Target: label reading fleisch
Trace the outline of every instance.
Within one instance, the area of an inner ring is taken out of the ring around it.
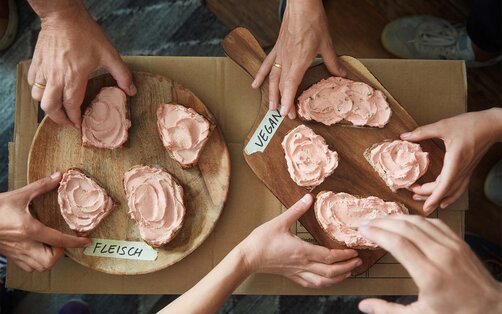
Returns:
[[[247,144],[244,150],[247,155],[250,155],[256,152],[263,152],[266,148],[269,143],[282,122],[284,118],[280,113],[279,110],[269,110],[264,117],[255,131],[253,135]]]
[[[114,258],[141,260],[147,260],[154,261],[157,257],[157,251],[145,243],[143,242],[124,241],[105,239],[100,239],[92,238],[92,244],[84,249],[84,255]]]

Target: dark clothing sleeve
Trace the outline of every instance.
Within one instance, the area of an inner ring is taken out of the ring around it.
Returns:
[[[502,0],[474,0],[472,3],[472,9],[467,21],[467,32],[472,41],[480,48],[485,51],[495,53],[502,53]]]

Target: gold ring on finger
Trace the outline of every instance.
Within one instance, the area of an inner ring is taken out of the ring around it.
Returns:
[[[33,86],[38,88],[41,89],[45,89],[46,87],[46,85],[39,83],[35,82],[33,85]]]
[[[279,69],[283,68],[282,67],[282,65],[278,63],[274,63],[273,66],[278,68]]]

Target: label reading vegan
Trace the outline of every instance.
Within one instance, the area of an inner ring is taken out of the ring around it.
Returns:
[[[279,110],[269,110],[260,123],[258,127],[249,141],[244,150],[247,155],[250,155],[256,152],[263,152],[266,148],[277,130],[282,122],[284,118],[280,113]]]
[[[141,242],[124,241],[104,239],[100,239],[92,238],[92,244],[84,249],[84,255],[93,256],[127,259],[138,260],[147,260],[154,261],[157,257],[157,251],[145,243]]]

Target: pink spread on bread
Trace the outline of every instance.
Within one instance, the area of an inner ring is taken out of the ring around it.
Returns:
[[[285,136],[282,142],[282,146],[284,150],[288,170],[292,179],[297,185],[313,189],[324,181],[326,177],[330,176],[338,166],[338,155],[336,151],[331,151],[325,141],[323,137],[317,134],[311,129],[304,125],[299,125]]]
[[[113,200],[106,191],[90,178],[77,169],[71,168],[64,173],[58,189],[58,202],[62,216],[71,229],[81,234],[85,235],[94,229],[101,221],[105,217],[110,213],[114,205]]]
[[[122,90],[116,87],[104,87],[85,111],[82,122],[82,144],[93,146],[100,148],[114,149],[122,146],[128,140],[128,130],[131,125],[131,121],[127,119],[126,95]]]
[[[128,204],[130,217],[134,219],[139,229],[142,239],[151,246],[158,247],[168,243],[173,239],[182,226],[185,214],[185,208],[183,200],[183,189],[175,180],[172,175],[161,169],[147,166],[138,165],[131,168],[124,176],[124,187]]]
[[[427,171],[429,163],[429,157],[427,152],[424,152],[419,144],[400,140],[387,141],[373,145],[367,154],[367,158],[370,163],[390,188],[395,191],[395,190],[409,187],[417,181]]]
[[[350,122],[356,126],[384,127],[390,119],[392,112],[384,94],[380,91],[374,89],[366,83],[357,82],[339,77],[329,77],[313,85],[302,93],[298,99],[298,115],[305,120],[311,120],[322,123],[326,125],[332,125],[345,120]]]
[[[211,132],[212,126],[208,120],[191,108],[188,108],[178,104],[169,103],[171,104],[161,104],[157,111],[157,124],[159,133],[162,140],[163,144],[173,158],[180,163],[183,168],[188,168],[196,164]]]
[[[336,193],[328,191],[319,193],[314,204],[314,211],[317,219],[322,228],[336,241],[350,248],[378,248],[377,244],[363,237],[358,231],[360,224],[363,220],[370,219],[381,218],[389,215],[408,214],[407,210],[403,205],[393,202],[386,202],[379,198],[372,196],[365,198],[359,198],[346,193]]]

